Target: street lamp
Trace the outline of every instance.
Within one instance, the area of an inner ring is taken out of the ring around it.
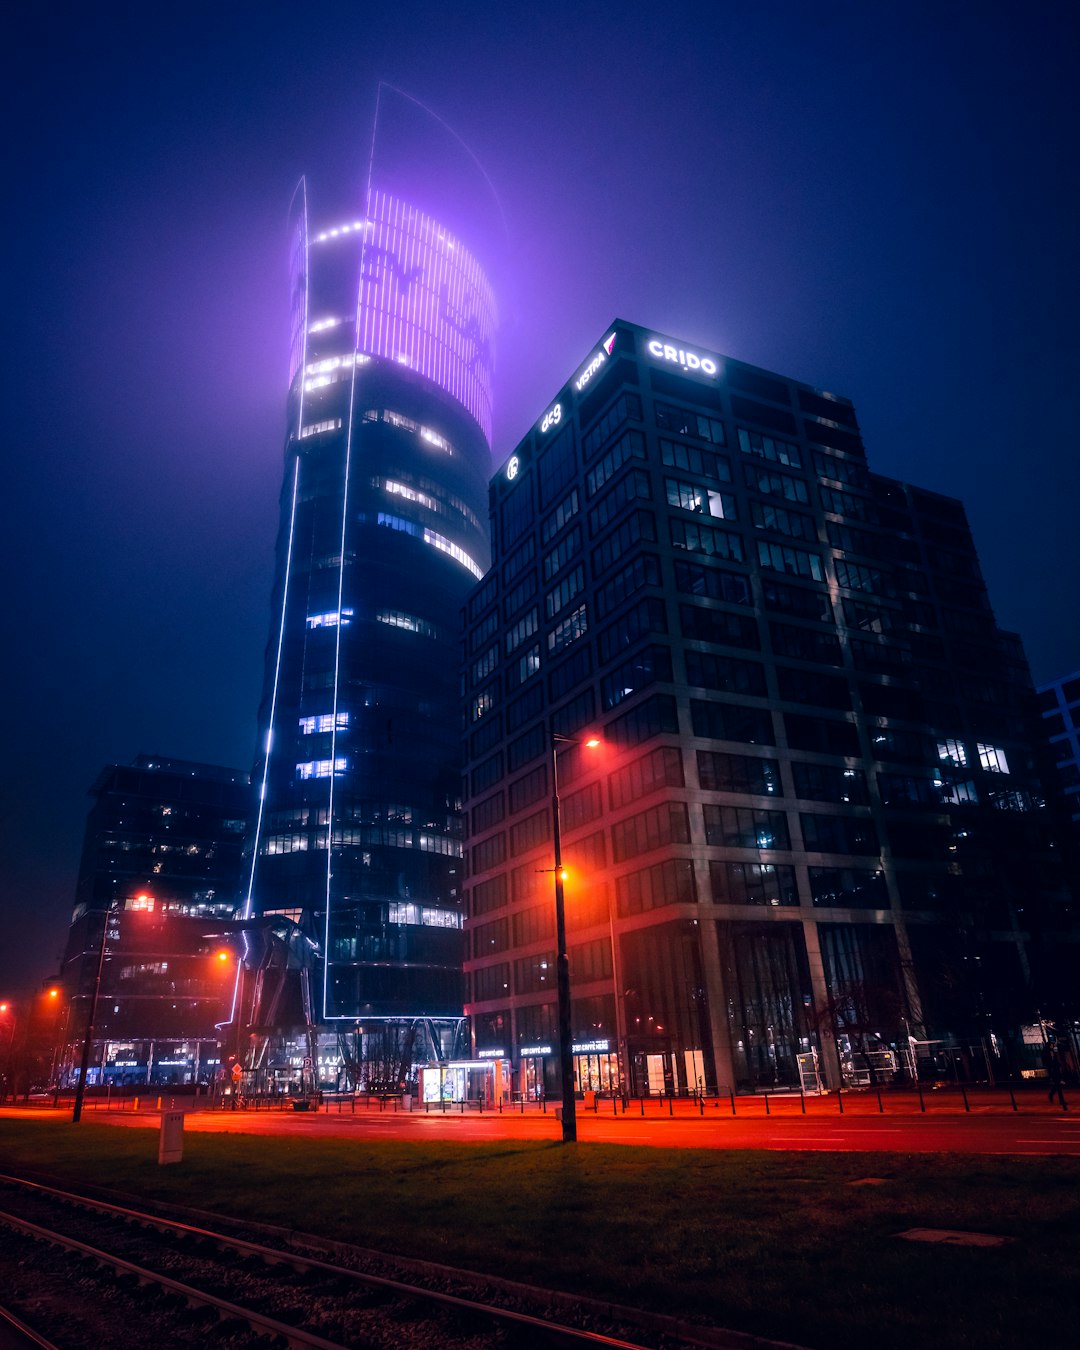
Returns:
[[[564,1143],[577,1142],[576,1106],[573,1073],[571,1007],[564,896],[565,873],[562,861],[560,805],[558,788],[557,755],[559,743],[582,744],[593,749],[601,743],[595,737],[582,741],[550,731],[551,762],[557,957],[556,962],[559,1053],[562,1094],[562,1138]]]
[[[81,1057],[81,1065],[75,1093],[72,1121],[76,1123],[80,1121],[88,1070],[102,976],[105,951],[110,919],[115,907],[115,901],[110,901],[103,918],[102,932],[95,978],[89,1010]]]

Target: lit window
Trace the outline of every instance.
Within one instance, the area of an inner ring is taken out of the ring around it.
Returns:
[[[352,608],[343,608],[340,612],[333,611],[307,615],[307,625],[310,630],[324,627],[336,627],[340,621],[341,626],[348,626],[354,612]]]
[[[587,622],[586,607],[582,605],[571,613],[567,618],[556,625],[552,632],[548,634],[548,650],[553,653],[560,651],[582,636],[587,630]]]
[[[449,556],[468,570],[479,580],[484,576],[483,571],[472,557],[446,537],[415,522],[379,511],[375,523],[379,525],[388,527],[396,531],[407,533],[422,539],[424,543]]]
[[[389,922],[393,924],[418,925],[458,929],[462,926],[462,919],[458,912],[419,906],[415,903],[401,902],[391,902],[389,906]]]
[[[541,665],[540,650],[539,646],[533,646],[519,659],[518,676],[518,683],[523,683],[533,675],[539,672]]]
[[[495,707],[495,701],[492,692],[485,691],[474,698],[470,712],[470,720],[474,722],[478,720]]]
[[[332,418],[302,427],[300,431],[300,438],[305,439],[319,434],[342,429],[342,418]]]
[[[344,772],[347,766],[346,758],[337,756],[333,761],[329,759],[304,762],[296,764],[296,776],[303,780],[307,779],[329,777],[333,774]]]
[[[988,772],[1008,774],[1010,771],[1005,753],[1001,748],[982,743],[977,743],[976,748],[981,767]]]
[[[274,855],[288,854],[308,850],[308,836],[301,834],[270,835],[265,841],[262,848],[263,854]]]
[[[321,232],[313,238],[315,243],[325,242],[330,239],[346,236],[358,231],[364,230],[371,223],[365,220],[354,220]]]
[[[347,728],[349,723],[349,713],[346,711],[335,714],[326,714],[302,717],[299,720],[299,729],[302,734],[326,733],[334,731],[335,727],[339,730]]]
[[[937,750],[940,761],[956,767],[967,767],[968,761],[965,746],[957,740],[950,739],[937,742]]]
[[[400,413],[385,409],[368,409],[363,414],[363,420],[370,422],[384,422],[397,428],[411,432],[419,436],[426,443],[450,455],[454,453],[452,445],[443,436],[431,429]]]
[[[437,626],[426,620],[402,611],[390,610],[377,610],[376,615],[376,620],[381,623],[434,639],[440,635]]]

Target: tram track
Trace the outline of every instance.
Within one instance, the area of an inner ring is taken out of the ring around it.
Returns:
[[[565,1312],[573,1301],[535,1289],[531,1308],[519,1294],[510,1307],[498,1280],[486,1291],[481,1277],[436,1266],[424,1281],[342,1264],[352,1253],[341,1244],[330,1244],[339,1261],[325,1260],[320,1239],[284,1232],[256,1234],[276,1243],[107,1201],[16,1177],[0,1176],[0,1277],[9,1274],[11,1234],[23,1252],[23,1278],[7,1278],[8,1299],[16,1315],[48,1337],[59,1334],[47,1315],[34,1321],[34,1288],[57,1278],[70,1306],[72,1286],[86,1286],[77,1302],[91,1313],[105,1305],[114,1335],[118,1318],[124,1319],[124,1347],[139,1350],[138,1326],[150,1328],[147,1345],[159,1346],[166,1337],[176,1347],[265,1345],[268,1336],[277,1344],[333,1350],[370,1347],[374,1350],[486,1350],[490,1347],[609,1347],[613,1350],[652,1350],[661,1346],[748,1346],[754,1338],[721,1334],[678,1335],[672,1318],[650,1329],[597,1315],[601,1305],[585,1306],[584,1325],[575,1325]],[[65,1311],[59,1348],[103,1343],[100,1331],[78,1332]],[[51,1255],[25,1266],[29,1239]],[[13,1289],[26,1291],[21,1301],[10,1294]]]

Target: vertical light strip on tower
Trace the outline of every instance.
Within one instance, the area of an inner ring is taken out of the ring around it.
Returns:
[[[292,261],[294,278],[300,279],[302,284],[298,294],[294,279],[293,312],[293,329],[290,335],[290,387],[299,370],[298,407],[289,521],[289,529],[276,648],[269,720],[263,752],[263,767],[259,790],[248,882],[241,917],[246,920],[252,915],[255,877],[260,850],[268,777],[275,730],[281,664],[292,564],[300,466],[299,433],[303,423],[304,381],[302,373],[306,365],[308,314],[308,240],[306,180],[301,176],[293,200],[300,194],[300,207],[297,219],[296,240]],[[234,981],[229,1022],[235,1020],[241,972],[238,966]]]
[[[360,351],[360,315],[369,231],[366,223],[361,239],[359,277],[354,325],[354,339],[351,364],[348,422],[346,432],[343,477],[342,509],[338,571],[337,614],[333,684],[327,835],[326,898],[324,932],[322,1013],[323,1020],[332,1020],[328,1008],[328,988],[330,976],[330,928],[332,901],[333,850],[336,775],[343,595],[346,554],[350,469],[356,401],[357,357]]]

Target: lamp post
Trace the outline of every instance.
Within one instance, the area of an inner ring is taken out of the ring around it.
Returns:
[[[595,737],[582,741],[550,731],[551,764],[557,957],[556,964],[559,1054],[562,1097],[562,1139],[564,1143],[577,1142],[576,1101],[574,1090],[569,962],[566,934],[564,891],[565,874],[562,861],[560,805],[558,787],[557,756],[559,743],[584,744],[592,748],[600,743]]]
[[[0,1104],[6,1102],[9,1081],[13,1079],[12,1068],[14,1060],[14,1043],[17,1019],[13,1006],[7,1001],[0,1001],[0,1027],[7,1027],[8,1034],[3,1060],[0,1060]]]
[[[97,1011],[103,968],[104,957],[110,919],[114,910],[115,902],[111,901],[105,910],[95,978],[90,1004],[82,1051],[80,1070],[75,1093],[72,1121],[76,1124],[81,1118],[83,1101]]]

